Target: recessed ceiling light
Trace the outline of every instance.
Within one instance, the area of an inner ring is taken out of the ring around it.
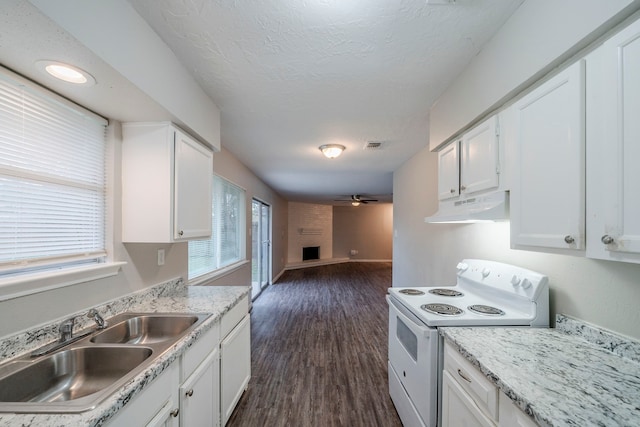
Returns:
[[[36,66],[50,75],[56,78],[70,83],[87,86],[91,86],[96,83],[95,78],[87,72],[77,67],[57,61],[43,60],[36,62]]]

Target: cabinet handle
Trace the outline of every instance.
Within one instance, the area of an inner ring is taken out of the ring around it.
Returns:
[[[188,390],[185,394],[187,394],[185,395],[189,397],[193,396],[194,391],[192,390],[194,389],[192,389]]]
[[[170,412],[170,415],[175,418],[176,417],[178,416],[179,412],[179,408],[178,408],[174,409],[174,410]]]
[[[606,245],[612,244],[614,242],[614,238],[609,235],[605,235],[601,237],[601,242]]]
[[[178,233],[179,236],[183,236],[184,233],[183,230],[180,230]]]
[[[455,193],[455,189],[451,188],[450,191],[450,193],[454,194]]]
[[[570,235],[568,235],[564,237],[564,241],[568,244],[571,244],[575,242],[575,239]]]
[[[458,375],[464,379],[466,381],[470,383],[473,382],[460,370],[462,369],[458,369],[457,371]]]
[[[466,190],[466,186],[462,185],[461,187],[460,185],[460,191],[464,191]]]

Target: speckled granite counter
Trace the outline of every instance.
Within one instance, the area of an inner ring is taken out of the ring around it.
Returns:
[[[217,324],[221,317],[233,307],[245,296],[249,294],[250,287],[236,286],[223,287],[185,286],[180,278],[121,298],[96,307],[105,319],[123,312],[145,312],[206,313],[212,315],[197,328],[175,343],[172,348],[155,361],[151,367],[135,377],[121,389],[102,402],[94,410],[73,414],[18,414],[0,413],[0,426],[30,426],[47,427],[70,426],[99,426],[103,424],[161,373],[205,332]],[[64,319],[60,319],[48,325],[34,329],[0,340],[0,363],[29,352],[57,339],[57,325]],[[92,327],[93,321],[82,315],[86,312],[70,313],[68,317],[79,316],[77,330]]]
[[[483,327],[479,328],[441,328],[440,333],[466,358],[541,426],[640,426],[640,343],[577,320],[559,314],[556,329]]]

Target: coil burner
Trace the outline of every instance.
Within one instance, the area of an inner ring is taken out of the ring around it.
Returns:
[[[454,316],[461,315],[465,311],[461,309],[452,305],[447,304],[435,303],[425,304],[421,305],[421,309],[436,314],[450,316]]]
[[[398,292],[407,295],[417,296],[418,295],[423,295],[425,294],[423,291],[415,289],[403,289]]]
[[[451,289],[439,288],[435,288],[437,289],[432,289],[428,291],[430,293],[435,295],[451,297],[457,297],[465,295],[461,292]]]
[[[472,305],[468,307],[469,310],[478,314],[492,316],[501,316],[505,314],[506,313],[502,310],[491,306],[483,305]]]

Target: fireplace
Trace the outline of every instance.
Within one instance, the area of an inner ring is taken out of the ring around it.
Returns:
[[[320,259],[320,246],[312,246],[310,247],[303,247],[302,250],[302,259],[303,261],[310,260],[316,260]]]

